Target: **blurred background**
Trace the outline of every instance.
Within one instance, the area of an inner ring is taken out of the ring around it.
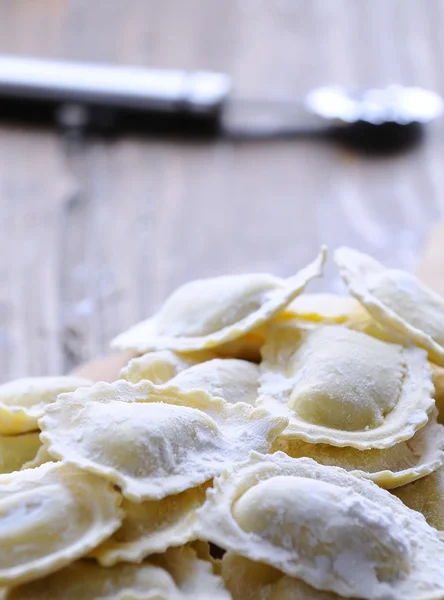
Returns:
[[[162,140],[129,136],[114,140],[79,140],[73,145],[55,130],[0,124],[0,379],[67,372],[81,362],[105,353],[110,339],[124,328],[149,315],[175,287],[188,280],[231,272],[266,271],[287,277],[313,258],[322,242],[334,247],[343,243],[367,251],[388,265],[414,269],[430,227],[440,219],[444,204],[444,148],[443,125],[440,120],[429,124],[425,141],[415,149],[391,156],[367,156],[318,139],[301,139],[258,142]],[[235,95],[295,99],[318,85],[339,84],[355,90],[390,84],[419,85],[444,95],[444,4],[438,0],[228,0],[189,0],[185,2],[150,0],[0,0],[0,53],[158,67],[219,70],[233,77]],[[325,281],[309,288],[342,291],[334,269],[329,268]]]

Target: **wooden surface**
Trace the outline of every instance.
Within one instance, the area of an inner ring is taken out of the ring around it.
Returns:
[[[0,380],[19,376],[67,372],[78,363],[105,353],[109,339],[122,329],[150,313],[178,285],[194,277],[262,269],[286,276],[311,259],[322,241],[332,247],[345,243],[370,252],[389,265],[413,269],[430,228],[441,216],[444,203],[444,126],[438,123],[431,128],[425,145],[408,154],[387,158],[364,158],[320,141],[194,144],[128,139],[113,143],[97,142],[70,148],[54,133],[0,127]],[[0,52],[172,67],[220,69],[233,75],[237,94],[283,97],[299,96],[310,87],[331,82],[353,87],[385,85],[394,81],[409,85],[418,84],[444,94],[443,53],[444,4],[438,0],[311,0],[190,0],[186,2],[139,0],[2,0],[0,4]],[[335,291],[341,288],[332,267],[323,285]]]

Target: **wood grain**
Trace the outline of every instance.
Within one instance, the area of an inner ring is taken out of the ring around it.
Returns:
[[[413,269],[429,230],[442,215],[444,200],[444,128],[439,122],[431,128],[425,144],[410,153],[388,158],[363,157],[319,141],[279,141],[264,143],[193,143],[131,139],[66,144],[56,133],[0,127],[0,378],[67,372],[83,361],[105,354],[110,337],[155,310],[170,291],[189,278],[262,269],[286,276],[313,257],[321,241],[333,247],[345,243],[370,252],[389,265]],[[191,0],[186,3],[149,0],[40,0],[3,0],[0,5],[0,52],[173,67],[219,69],[232,74],[238,95],[297,97],[313,86],[333,82],[356,88],[396,82],[426,86],[444,94],[444,73],[442,69],[444,8],[440,0],[362,0],[313,0],[309,3],[302,0]],[[330,265],[323,285],[333,290],[342,289],[336,273]]]

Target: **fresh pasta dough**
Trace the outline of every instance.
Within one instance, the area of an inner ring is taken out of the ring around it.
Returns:
[[[86,554],[120,527],[123,516],[120,509],[121,496],[106,480],[68,465],[48,463],[40,467],[0,476],[0,586],[14,585],[35,579],[56,571]]]
[[[327,324],[346,324],[352,320],[367,319],[371,318],[369,314],[355,298],[350,296],[346,296],[330,293],[306,293],[299,296],[289,304],[279,316],[280,319],[299,319],[306,321]]]
[[[34,377],[19,379],[0,385],[0,433],[9,435],[22,433],[38,429],[37,420],[43,415],[44,407],[48,404],[54,402],[60,393],[73,391],[79,387],[93,385],[90,380],[72,376],[60,376],[58,377]]]
[[[325,326],[306,331],[300,331],[286,327],[284,322],[271,330],[266,344],[263,348],[258,404],[273,413],[288,417],[289,425],[282,436],[299,439],[312,443],[322,443],[338,446],[350,446],[360,450],[388,448],[409,438],[428,421],[428,416],[434,405],[432,375],[425,352],[417,348],[408,348],[384,342],[362,333],[340,326]]]
[[[286,418],[271,416],[267,411],[241,403],[232,405],[198,390],[183,391],[176,387],[157,387],[149,381],[141,381],[137,385],[121,380],[111,384],[99,383],[90,388],[81,388],[73,393],[60,396],[57,402],[46,407],[45,416],[38,421],[42,430],[41,439],[52,456],[106,478],[121,487],[124,497],[134,502],[162,498],[202,484],[233,463],[246,457],[251,448],[267,452],[277,435],[286,427]]]
[[[440,532],[441,537],[444,541],[444,467],[442,467],[426,477],[407,485],[399,488],[393,491],[396,496],[402,500],[404,504],[410,508],[423,514],[429,524]]]
[[[125,516],[121,526],[115,533],[91,553],[103,566],[111,566],[121,561],[134,562],[140,562],[146,557],[152,554],[164,552],[170,547],[182,545],[194,539],[193,527],[195,522],[197,508],[203,503],[208,485],[203,485],[196,488],[192,488],[175,495],[168,496],[160,500],[153,500],[140,503],[134,503],[124,499],[122,505]]]
[[[222,575],[227,588],[232,596],[232,600],[339,600],[343,598],[332,592],[318,591],[301,580],[289,576],[267,564],[252,561],[234,552],[227,552],[222,559]]]
[[[434,394],[435,403],[438,411],[438,422],[444,424],[444,368],[435,365],[431,365],[433,370],[433,381],[435,389]]]
[[[49,454],[48,450],[46,445],[40,443],[40,446],[37,451],[34,457],[30,460],[22,465],[22,470],[26,469],[35,468],[40,466],[48,462],[57,462],[57,460]],[[35,436],[40,434],[34,433]]]
[[[274,317],[299,294],[312,279],[321,275],[326,256],[326,249],[322,248],[316,260],[292,277],[286,280],[266,274],[255,274],[224,276],[215,278],[198,280],[184,285],[171,295],[157,314],[145,321],[136,325],[113,340],[112,346],[124,349],[133,349],[140,352],[165,349],[187,352],[217,347],[225,343],[235,340],[256,329]]]
[[[343,246],[335,251],[334,258],[343,279],[352,295],[356,297],[377,322],[404,337],[406,341],[424,348],[429,354],[431,360],[444,367],[444,298],[426,286],[413,275],[397,269],[387,269],[372,257]]]
[[[340,468],[323,466],[310,459],[293,459],[280,452],[267,456],[252,452],[248,460],[215,479],[204,504],[198,511],[197,533],[200,537],[254,561],[265,563],[320,590],[348,597],[360,597],[372,600],[387,598],[396,600],[441,598],[444,594],[444,547],[436,531],[428,525],[422,515],[407,508],[396,498],[370,481],[358,478]]]
[[[339,466],[356,475],[370,479],[382,487],[388,489],[399,487],[426,476],[440,468],[443,463],[444,455],[444,427],[437,422],[435,409],[429,419],[428,423],[420,429],[409,439],[382,450],[375,449],[365,450],[360,450],[350,447],[337,447],[325,444],[311,444],[298,439],[277,438],[273,445],[272,451],[282,451],[294,458],[309,457],[324,465]]]
[[[221,578],[213,574],[210,563],[200,560],[192,547],[170,548],[166,553],[154,556],[148,561],[138,564],[121,563],[114,566],[105,568],[91,560],[80,560],[61,570],[40,580],[5,590],[2,600],[157,600],[207,600],[211,598],[215,600],[231,600]]]
[[[0,474],[10,473],[17,470],[20,470],[23,465],[34,459],[41,445],[38,432],[32,432],[19,435],[4,436],[0,435]]]

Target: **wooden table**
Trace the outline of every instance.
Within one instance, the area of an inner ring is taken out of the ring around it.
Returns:
[[[441,215],[444,199],[444,139],[439,122],[431,128],[425,144],[410,153],[388,158],[362,157],[322,141],[295,141],[261,143],[193,143],[126,139],[111,143],[100,141],[69,149],[54,132],[0,127],[0,376],[3,381],[17,376],[67,372],[79,362],[104,353],[111,337],[155,309],[173,288],[191,278],[259,269],[287,276],[312,258],[322,241],[332,247],[345,243],[370,252],[388,264],[412,269],[430,227]],[[444,35],[444,4],[438,0],[310,0],[190,0],[186,2],[147,0],[2,0],[0,7],[0,52],[173,67],[218,69],[232,74],[238,95],[299,96],[310,87],[333,82],[356,88],[396,82],[421,85],[444,94]],[[310,289],[341,289],[334,269],[330,266],[325,282]]]

